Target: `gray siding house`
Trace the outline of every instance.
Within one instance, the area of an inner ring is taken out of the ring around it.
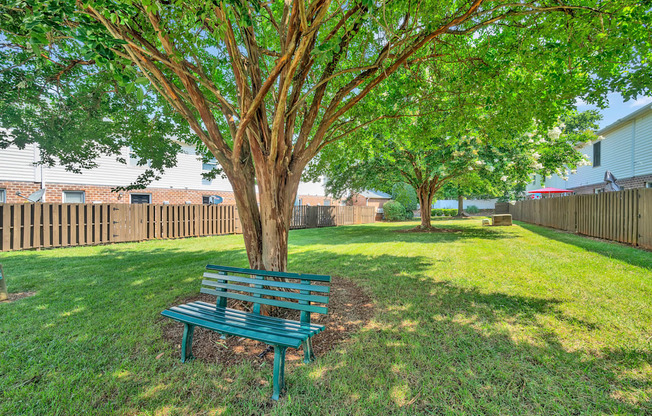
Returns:
[[[580,166],[575,173],[570,173],[565,180],[557,175],[542,180],[538,175],[526,190],[538,189],[543,186],[574,190],[577,194],[598,193],[604,191],[606,184],[604,180],[606,170],[611,172],[617,178],[617,184],[626,189],[646,187],[652,188],[652,104],[649,104],[602,129],[596,133],[604,139],[585,144],[580,151],[588,156],[591,166]]]

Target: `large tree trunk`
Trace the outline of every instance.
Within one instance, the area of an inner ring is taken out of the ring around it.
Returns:
[[[458,210],[457,217],[463,217],[464,215],[464,210],[463,205],[464,197],[463,195],[458,193]]]
[[[288,237],[292,214],[300,180],[300,174],[289,172],[288,166],[276,166],[264,160],[256,163],[256,174],[258,189],[257,193],[253,179],[234,186],[234,191],[241,221],[243,236],[248,257],[251,268],[272,271],[287,271],[287,263]]]
[[[434,194],[431,184],[424,184],[417,188],[417,192],[420,206],[421,222],[420,228],[425,229],[431,228],[431,207]]]

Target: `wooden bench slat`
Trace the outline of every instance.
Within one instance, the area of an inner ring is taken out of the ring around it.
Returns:
[[[326,293],[330,292],[330,286],[311,285],[307,285],[296,283],[285,282],[269,280],[263,280],[244,277],[211,273],[207,272],[202,275],[206,278],[252,284],[265,286],[299,290],[307,290],[313,292]]]
[[[229,292],[223,292],[211,289],[201,288],[201,293],[209,294],[220,297],[234,299],[248,302],[265,304],[267,305],[308,312],[325,314],[329,311],[326,307],[307,305],[301,305],[297,303],[272,299],[261,298]]]
[[[237,285],[225,283],[221,283],[203,279],[202,284],[213,287],[245,292],[276,297],[307,301],[325,304],[328,304],[329,298],[325,296],[313,295],[265,289],[258,288],[242,285]]]
[[[229,325],[210,322],[200,318],[189,316],[185,314],[176,312],[169,310],[164,310],[162,315],[180,322],[191,324],[213,330],[217,332],[243,337],[259,341],[273,345],[278,345],[297,348],[301,345],[301,340],[295,338],[273,335],[254,330],[250,330]]]
[[[296,329],[286,329],[278,327],[274,325],[268,325],[258,322],[254,323],[249,321],[244,322],[240,319],[222,314],[211,313],[184,305],[180,305],[169,309],[169,310],[204,319],[216,323],[239,327],[245,329],[257,331],[273,335],[283,336],[298,339],[302,341],[305,340],[311,336],[311,332],[307,330],[303,332]]]
[[[205,269],[211,270],[235,273],[281,278],[290,279],[305,280],[327,282],[331,282],[331,276],[324,275],[306,274],[284,272],[266,271],[242,268],[238,268],[226,266],[211,265],[207,265]]]
[[[312,333],[320,333],[325,327],[321,325],[313,324],[307,325],[301,322],[251,313],[242,311],[237,309],[216,307],[215,305],[199,301],[195,301],[184,305],[212,313],[224,314],[239,319],[245,319],[248,321],[259,322],[263,322],[267,325],[275,325],[292,330],[308,331]]]

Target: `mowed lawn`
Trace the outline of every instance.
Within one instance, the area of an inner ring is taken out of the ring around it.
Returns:
[[[288,392],[277,404],[270,401],[272,367],[247,362],[233,366],[197,361],[181,365],[173,346],[163,340],[160,312],[179,298],[199,292],[202,269],[207,263],[247,266],[241,235],[0,254],[11,292],[36,291],[37,295],[9,304],[0,304],[0,415],[162,414],[287,415],[339,414],[540,415],[652,414],[652,253],[527,225],[497,228],[481,227],[478,219],[459,221],[437,221],[437,226],[463,229],[459,233],[419,234],[394,232],[416,223],[380,224],[292,231],[290,237],[289,271],[330,274],[349,278],[365,288],[376,304],[376,317],[350,339],[310,365],[291,366],[286,373]]]

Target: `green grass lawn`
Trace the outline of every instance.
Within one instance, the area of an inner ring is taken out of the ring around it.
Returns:
[[[0,415],[162,414],[289,415],[336,414],[463,414],[540,415],[652,414],[652,253],[528,225],[483,229],[477,220],[438,221],[437,226],[463,228],[462,233],[410,234],[393,232],[415,223],[364,225],[290,232],[289,270],[347,277],[366,288],[376,303],[377,316],[350,340],[308,366],[291,367],[286,374],[288,391],[278,404],[270,401],[272,367],[248,362],[230,367],[196,361],[182,366],[172,346],[162,340],[160,312],[178,298],[199,292],[202,269],[207,263],[247,266],[241,235],[0,254],[11,292],[36,291],[36,296],[0,306]]]

